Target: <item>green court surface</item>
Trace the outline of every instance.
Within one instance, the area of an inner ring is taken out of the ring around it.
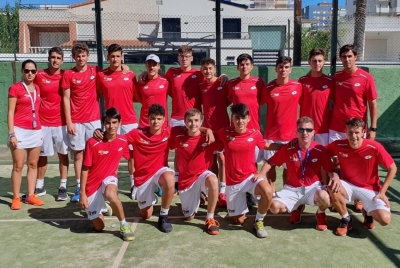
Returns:
[[[0,179],[2,187],[0,189],[0,267],[192,267],[376,267],[400,267],[400,183],[397,176],[388,193],[391,202],[392,216],[392,223],[387,227],[378,226],[373,230],[363,229],[361,213],[353,213],[353,206],[349,205],[349,211],[353,216],[353,230],[345,237],[338,237],[333,233],[339,222],[339,214],[327,211],[329,230],[322,232],[316,231],[314,214],[317,208],[307,207],[303,215],[301,224],[290,225],[288,214],[266,216],[265,221],[269,235],[267,239],[256,238],[251,227],[257,208],[251,210],[243,226],[232,225],[224,209],[218,209],[216,218],[220,223],[220,235],[211,236],[204,232],[203,225],[206,213],[205,208],[201,208],[195,220],[190,222],[184,221],[181,213],[179,197],[175,197],[169,213],[174,229],[171,233],[163,234],[157,228],[157,216],[146,221],[140,219],[136,201],[131,201],[128,196],[130,186],[125,163],[119,170],[120,182],[120,198],[123,204],[128,221],[132,223],[135,230],[136,239],[131,242],[123,242],[119,235],[119,222],[115,216],[106,217],[106,229],[101,233],[93,232],[84,212],[75,203],[54,201],[59,183],[57,165],[50,165],[45,184],[48,193],[42,198],[46,203],[41,208],[24,204],[21,211],[10,211],[11,191],[10,179],[11,165],[0,165]],[[70,176],[68,190],[71,195],[74,190],[75,180]],[[160,199],[155,208],[154,215],[159,215]],[[26,181],[24,177],[22,191],[26,190]],[[384,178],[386,172],[380,171],[380,175]]]

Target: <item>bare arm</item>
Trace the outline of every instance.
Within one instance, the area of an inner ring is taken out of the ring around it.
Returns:
[[[368,102],[368,106],[370,113],[370,117],[371,123],[370,127],[375,128],[377,128],[378,110],[377,102],[376,99],[374,100],[369,100]],[[373,139],[373,141],[376,137],[376,132],[374,131],[368,131],[368,137],[366,138]]]
[[[86,187],[88,175],[88,172],[89,168],[83,165],[81,173],[81,177],[80,181],[81,185],[80,190],[80,200],[79,202],[81,206],[83,209],[87,209],[88,207],[88,202],[86,194]]]
[[[8,99],[8,117],[7,115],[8,132],[9,134],[13,134],[14,132],[14,116],[17,99],[18,98],[10,97]],[[15,147],[17,146],[18,142],[17,138],[14,135],[9,141],[11,146]]]
[[[390,207],[389,201],[386,195],[387,190],[392,182],[397,172],[397,167],[395,163],[393,162],[388,169],[388,173],[387,174],[384,182],[381,189],[378,193],[374,198],[374,201],[378,200],[376,199],[381,199],[385,203],[387,207]]]
[[[63,103],[67,127],[67,130],[69,134],[76,135],[76,132],[75,127],[72,122],[71,113],[70,94],[70,89],[65,89],[63,95]]]

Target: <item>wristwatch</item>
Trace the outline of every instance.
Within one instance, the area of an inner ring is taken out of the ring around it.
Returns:
[[[370,127],[369,130],[375,132],[377,131],[377,128]]]
[[[15,132],[11,132],[13,133],[9,133],[9,140],[14,137],[15,137]]]

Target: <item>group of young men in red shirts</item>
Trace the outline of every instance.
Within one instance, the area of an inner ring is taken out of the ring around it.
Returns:
[[[183,45],[178,52],[179,68],[170,68],[163,78],[159,73],[161,59],[153,53],[146,58],[146,70],[137,81],[134,73],[122,61],[123,55],[121,46],[114,44],[108,47],[109,67],[103,70],[87,65],[89,51],[85,45],[76,44],[71,51],[77,66],[65,72],[61,71],[62,50],[55,48],[49,51],[50,68],[38,72],[37,83],[42,91],[42,107],[53,107],[40,115],[47,118],[51,114],[64,131],[62,137],[63,146],[57,146],[57,135],[53,136],[60,159],[60,177],[59,200],[65,200],[68,159],[65,144],[73,151],[77,188],[71,201],[79,201],[98,232],[104,228],[105,199],[121,222],[121,234],[124,240],[131,241],[134,237],[131,227],[125,220],[122,206],[117,194],[117,170],[121,156],[129,159],[133,198],[137,199],[141,217],[147,219],[152,215],[155,202],[154,186],[158,186],[161,194],[161,206],[158,225],[162,232],[172,232],[172,226],[168,219],[169,208],[175,193],[176,182],[184,216],[188,220],[193,219],[201,203],[207,198],[207,213],[205,224],[208,234],[219,234],[219,224],[214,215],[216,205],[226,207],[235,224],[243,224],[250,204],[259,203],[253,227],[258,238],[268,236],[263,221],[268,209],[273,213],[291,212],[290,222],[299,224],[304,205],[318,206],[316,228],[322,231],[327,229],[325,210],[332,204],[341,216],[340,224],[336,231],[337,235],[346,235],[353,225],[345,203],[361,199],[363,206],[364,226],[370,229],[374,227],[374,219],[384,226],[390,222],[389,203],[385,194],[397,170],[393,160],[381,145],[374,140],[377,129],[377,94],[372,76],[355,65],[357,53],[353,45],[346,45],[339,50],[344,69],[331,77],[322,74],[325,53],[320,49],[313,49],[309,56],[310,73],[296,81],[290,79],[291,57],[279,57],[276,63],[277,78],[266,85],[262,79],[251,76],[254,61],[249,54],[240,54],[237,59],[238,78],[229,81],[225,75],[215,77],[215,61],[209,58],[201,60],[201,71],[192,67],[192,48]],[[267,120],[263,138],[260,131],[259,107],[267,103]],[[284,166],[283,178],[284,186],[281,191],[275,192],[276,166]],[[176,149],[175,171],[167,167],[169,149]],[[379,183],[378,163],[389,170],[382,187]],[[45,169],[38,177],[37,194],[45,193],[43,182]],[[100,95],[104,97],[106,109],[101,122],[98,101]],[[142,103],[139,124],[133,106],[133,101]],[[172,113],[168,127],[167,102],[168,94],[172,99]],[[371,127],[366,129],[367,105],[370,111]],[[265,161],[260,171],[257,170],[257,161]],[[226,109],[231,105],[231,118]],[[104,125],[104,131],[94,131]],[[297,112],[300,104],[300,120]],[[342,176],[339,180],[338,167]]]

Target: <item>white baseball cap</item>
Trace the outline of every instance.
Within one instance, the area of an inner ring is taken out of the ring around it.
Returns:
[[[158,63],[160,63],[160,60],[158,56],[154,54],[151,54],[147,56],[146,59],[146,63],[148,60],[152,60]]]

